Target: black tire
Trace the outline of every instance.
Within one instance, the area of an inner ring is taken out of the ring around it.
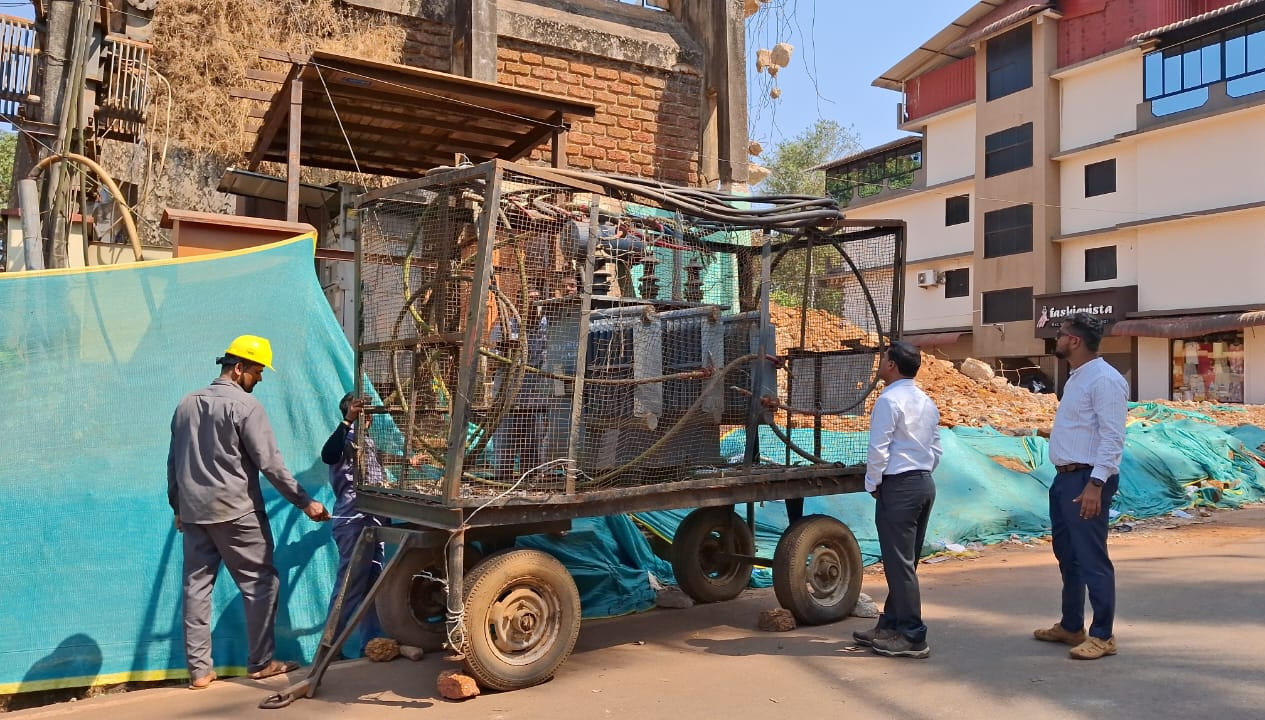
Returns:
[[[465,640],[463,651],[466,670],[484,688],[503,691],[525,688],[548,681],[570,654],[578,637],[581,615],[579,594],[574,581],[564,566],[548,553],[531,549],[513,549],[487,557],[466,576],[464,604]]]
[[[443,548],[414,548],[409,550],[385,579],[381,590],[376,598],[376,609],[384,633],[401,644],[420,647],[429,652],[441,649],[447,640],[445,620],[446,610],[446,591],[442,582],[424,577],[422,573],[443,579],[446,575]]]
[[[672,564],[676,580],[681,589],[698,603],[710,603],[728,600],[738,596],[749,583],[753,566],[750,561],[726,557],[726,553],[753,556],[755,549],[754,535],[744,521],[728,507],[697,508],[685,518],[678,528],[672,542]]]
[[[862,576],[862,563],[859,545],[850,529],[835,518],[822,515],[809,515],[791,525],[780,539],[775,552],[773,574],[775,594],[780,604],[791,612],[801,625],[818,625],[836,622],[849,616],[856,604],[861,590]]]

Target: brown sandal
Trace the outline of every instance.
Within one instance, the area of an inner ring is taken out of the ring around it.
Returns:
[[[214,671],[198,678],[191,680],[188,687],[192,690],[200,690],[205,689],[218,678]]]
[[[302,664],[292,661],[285,661],[273,660],[267,665],[259,670],[248,675],[249,679],[255,680],[259,680],[291,672],[300,668]]]

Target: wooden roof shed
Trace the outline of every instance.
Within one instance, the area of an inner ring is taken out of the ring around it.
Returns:
[[[248,163],[253,171],[263,161],[287,163],[287,218],[298,218],[300,167],[307,166],[405,178],[417,177],[434,168],[456,164],[459,154],[475,164],[493,159],[518,160],[545,142],[551,142],[553,166],[565,165],[565,137],[570,118],[595,116],[594,104],[423,69],[316,51],[309,56],[273,55],[268,59],[286,59],[294,64],[264,113]]]

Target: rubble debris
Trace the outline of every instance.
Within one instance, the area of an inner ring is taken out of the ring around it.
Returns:
[[[985,362],[970,358],[963,362],[961,371],[952,362],[924,353],[916,382],[938,405],[943,427],[991,427],[1006,434],[1023,435],[1037,434],[1048,437],[1058,405],[1057,397],[1051,393],[1034,393],[1025,388],[1009,383]],[[875,348],[881,343],[877,334],[862,329],[827,311],[810,308],[804,317],[804,339],[800,339],[801,313],[799,308],[781,306],[773,302],[770,307],[770,320],[776,329],[777,354],[784,356],[792,349],[832,351],[848,348]],[[1229,405],[1205,402],[1155,401],[1157,405],[1222,425],[1233,426],[1248,424],[1265,427],[1265,405]],[[875,396],[871,395],[864,408],[857,408],[854,416],[823,416],[822,427],[833,431],[868,431],[868,414]],[[993,458],[1003,465],[1022,473],[1031,470],[1018,461]],[[778,372],[778,391],[784,399],[787,379],[785,369]],[[811,417],[797,414],[792,421],[799,426],[811,425]]]
[[[657,607],[674,609],[683,609],[693,607],[695,603],[693,599],[678,587],[668,586],[657,591],[655,603]]]
[[[763,631],[772,632],[786,632],[796,629],[796,623],[793,616],[789,610],[782,608],[767,610],[761,612],[758,619],[758,629]]]
[[[959,370],[963,374],[975,381],[982,383],[988,382],[995,377],[995,373],[993,369],[989,364],[974,358],[968,358],[963,361]]]
[[[850,614],[852,617],[871,618],[877,618],[879,615],[879,609],[872,597],[865,593],[861,593],[858,597],[856,605]]]
[[[364,655],[375,662],[387,662],[392,660],[400,655],[400,645],[396,640],[384,637],[378,637],[370,640],[365,646],[364,651]]]
[[[419,661],[423,659],[425,652],[423,648],[409,645],[399,645],[398,649],[400,655],[412,661]]]
[[[476,697],[480,694],[480,690],[474,679],[456,670],[445,670],[440,673],[437,679],[437,689],[441,696],[449,700],[464,700]]]

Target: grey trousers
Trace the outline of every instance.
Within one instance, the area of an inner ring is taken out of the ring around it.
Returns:
[[[274,627],[279,585],[278,575],[273,563],[274,542],[266,516],[252,513],[232,521],[209,524],[185,524],[183,530],[184,570],[184,623],[187,666],[192,680],[203,677],[212,671],[211,638],[212,590],[222,562],[227,567],[242,596],[248,636],[248,672],[255,672],[266,666],[273,658],[275,648]]]
[[[916,471],[884,477],[878,491],[875,519],[888,593],[878,627],[899,631],[915,643],[926,641],[927,628],[922,619],[920,589],[916,571],[919,554],[924,543],[931,509],[935,498],[935,486],[930,472]]]

